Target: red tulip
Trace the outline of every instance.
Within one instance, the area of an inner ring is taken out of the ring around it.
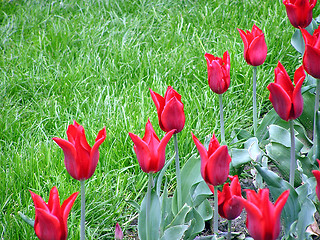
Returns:
[[[270,93],[269,98],[275,110],[278,114],[283,120],[287,121],[298,118],[302,114],[303,110],[303,100],[301,90],[302,85],[305,78],[305,74],[302,66],[297,69],[294,75],[294,82],[296,86],[294,87],[292,82],[283,65],[279,62],[277,67],[275,69],[275,82],[269,84],[267,88],[269,89]]]
[[[176,130],[174,129],[166,133],[162,140],[160,141],[155,132],[150,121],[149,122],[149,118],[145,128],[145,134],[142,139],[133,133],[128,133],[134,143],[134,149],[140,166],[143,171],[147,173],[155,173],[159,171],[163,168],[165,161],[165,149],[168,142]]]
[[[310,35],[305,29],[301,29],[302,34],[305,42],[305,51],[303,57],[303,66],[307,73],[309,74],[315,78],[320,79],[320,26],[314,31],[313,35]]]
[[[209,144],[208,151],[205,148],[192,132],[191,134],[194,142],[199,152],[201,161],[201,174],[204,180],[209,186],[211,185],[215,186],[223,184],[227,179],[229,172],[229,165],[231,161],[231,157],[228,153],[228,149],[226,145],[220,146],[218,141],[214,134],[211,139]]]
[[[115,240],[122,240],[124,237],[122,230],[119,224],[117,223],[116,222],[115,233]]]
[[[181,132],[184,127],[185,123],[184,105],[181,101],[181,95],[176,92],[171,86],[169,86],[163,98],[160,94],[153,92],[150,88],[151,97],[154,102],[157,109],[160,128],[165,132],[168,132],[173,129],[177,129],[175,133]]]
[[[291,24],[296,28],[305,28],[311,23],[312,19],[312,11],[315,6],[317,2],[317,0],[283,0],[283,4],[285,5],[286,9],[287,15]]]
[[[312,170],[312,172],[315,177],[317,182],[316,189],[316,194],[318,198],[319,202],[320,200],[320,171],[318,170]],[[317,159],[319,165],[320,167],[320,161]]]
[[[222,192],[221,193],[218,189],[218,211],[221,217],[225,218],[229,220],[232,220],[238,217],[241,213],[243,208],[243,204],[241,200],[237,197],[242,197],[241,192],[241,187],[238,178],[237,174],[236,176],[232,177],[230,175],[231,183],[229,188],[229,183],[224,184]]]
[[[64,153],[65,159],[65,165],[68,172],[74,179],[80,180],[89,179],[93,174],[96,168],[99,158],[99,154],[98,147],[102,144],[106,137],[106,129],[104,128],[99,132],[94,144],[92,148],[91,148],[86,139],[84,128],[75,121],[73,125],[69,125],[67,132],[68,141],[63,139],[57,138],[52,138],[62,149]]]
[[[246,32],[240,29],[238,29],[239,32],[241,37],[244,44],[244,57],[246,61],[249,65],[256,66],[262,65],[264,62],[266,58],[267,54],[267,48],[265,40],[264,34],[261,29],[260,29],[255,25],[253,25],[251,33],[248,29]]]
[[[74,193],[67,199],[63,203],[60,207],[60,200],[57,188],[53,187],[50,192],[48,203],[45,203],[43,199],[38,195],[30,191],[35,207],[35,218],[34,229],[37,236],[40,240],[63,240],[67,239],[68,230],[67,227],[67,219],[70,211],[77,197],[78,192]]]
[[[230,83],[230,57],[228,53],[228,51],[226,51],[223,56],[223,59],[219,58],[220,57],[215,57],[211,54],[206,53],[205,56],[207,62],[208,80],[209,85],[212,91],[218,94],[222,94],[222,93],[226,92],[229,87]]]
[[[291,191],[287,190],[281,194],[277,200],[274,205],[270,202],[269,197],[269,189],[260,189],[258,194],[252,190],[246,190],[247,196],[247,200],[240,198],[243,203],[247,213],[247,220],[246,224],[250,235],[256,240],[276,240],[280,232],[281,225],[280,218],[282,210],[288,198],[290,192]]]

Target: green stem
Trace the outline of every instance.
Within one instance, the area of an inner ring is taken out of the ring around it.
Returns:
[[[181,185],[180,167],[179,159],[178,142],[177,138],[177,134],[174,134],[174,138],[175,154],[176,152],[175,157],[176,174],[177,184],[177,192],[178,210],[180,210],[182,206],[182,201],[181,196],[182,198]]]
[[[148,176],[149,177],[148,180],[147,197],[146,208],[146,226],[147,236],[147,240],[151,239],[151,234],[150,229],[151,231],[150,224],[150,215],[151,197],[151,190],[153,182],[152,175],[152,173],[149,173]]]
[[[214,186],[214,234],[218,234],[218,195],[217,188],[218,190],[217,186]]]
[[[317,131],[316,116],[317,112],[319,109],[319,101],[320,85],[320,81],[318,78],[316,81],[316,92],[315,101],[314,118],[313,136],[314,152],[314,159],[316,162],[317,155],[316,157],[317,151]]]
[[[290,120],[290,127],[291,145],[291,153],[290,170],[289,181],[290,185],[294,187],[294,178],[296,166],[295,151],[295,142],[294,125],[293,120]]]
[[[224,124],[223,109],[223,103],[222,94],[218,94],[219,96],[220,113],[220,120],[221,136],[221,144],[224,144],[225,142],[225,135]]]
[[[257,67],[255,66],[253,66],[253,122],[254,132],[254,136],[256,136],[257,130],[257,115],[256,92],[256,87],[257,71]]]
[[[227,239],[230,240],[231,240],[231,221],[233,220],[228,220],[228,232]]]
[[[81,215],[80,232],[80,240],[85,240],[85,180],[80,180],[81,190]]]

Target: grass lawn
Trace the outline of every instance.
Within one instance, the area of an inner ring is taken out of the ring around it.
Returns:
[[[107,138],[100,148],[100,158],[95,174],[86,182],[86,239],[113,239],[116,221],[126,230],[137,231],[129,225],[137,213],[126,200],[140,201],[146,192],[147,176],[139,167],[128,131],[143,136],[145,125],[149,117],[158,135],[162,138],[164,134],[159,128],[156,109],[149,93],[149,88],[163,95],[169,84],[179,92],[185,105],[186,123],[184,130],[178,135],[181,166],[192,154],[198,154],[191,137],[192,130],[202,143],[205,137],[213,132],[220,138],[218,96],[211,91],[207,82],[207,69],[204,57],[205,51],[221,57],[227,49],[231,57],[231,88],[224,94],[226,138],[229,143],[232,131],[238,128],[252,129],[252,68],[247,65],[243,57],[243,44],[237,29],[251,29],[254,23],[264,31],[268,48],[268,55],[265,63],[258,68],[257,92],[258,112],[262,115],[271,108],[266,87],[274,78],[274,69],[280,59],[291,77],[299,63],[298,54],[290,44],[293,28],[288,21],[282,0],[267,1],[261,0],[187,1],[167,0],[151,1],[135,0],[129,1],[121,0],[43,1],[1,0],[0,5],[0,184],[0,239],[36,239],[34,230],[22,221],[18,214],[18,210],[34,219],[34,206],[28,189],[34,191],[47,201],[50,189],[56,185],[63,200],[73,193],[80,190],[79,182],[70,177],[65,169],[63,151],[53,142],[52,137],[66,138],[66,127],[75,120],[85,128],[89,143],[91,147],[98,132],[106,125]],[[79,239],[80,211],[80,195],[72,208],[68,221],[69,239]],[[171,187],[175,187],[173,163],[168,173]],[[174,155],[173,139],[167,147],[168,160]],[[314,16],[320,15],[319,7],[315,7]]]

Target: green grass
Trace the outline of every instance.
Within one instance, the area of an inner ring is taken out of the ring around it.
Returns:
[[[85,127],[88,140],[91,147],[99,130],[106,126],[107,138],[100,148],[100,158],[95,174],[87,183],[86,228],[88,239],[112,239],[115,223],[119,222],[125,230],[131,229],[130,220],[138,214],[125,200],[140,201],[146,192],[147,177],[139,168],[128,132],[143,136],[146,122],[149,117],[159,137],[164,135],[158,125],[156,110],[149,93],[149,88],[163,95],[168,85],[172,85],[182,96],[182,100],[185,105],[186,123],[184,130],[178,136],[182,164],[193,154],[198,154],[191,138],[191,130],[203,142],[205,137],[213,132],[220,136],[219,125],[218,96],[211,92],[208,86],[206,64],[204,57],[205,51],[221,57],[224,51],[228,50],[231,56],[231,87],[224,95],[226,136],[228,141],[233,130],[237,128],[251,128],[252,122],[252,68],[246,64],[243,58],[243,44],[236,28],[251,29],[253,22],[264,31],[268,47],[268,55],[265,63],[258,68],[258,107],[261,115],[271,108],[266,87],[274,78],[274,69],[280,59],[291,77],[300,61],[298,55],[289,43],[294,30],[288,21],[282,1],[247,0],[203,1],[146,0],[120,1],[97,0],[69,1],[0,1],[0,106],[0,239],[36,239],[33,229],[25,224],[18,215],[18,211],[34,218],[34,207],[28,189],[40,195],[47,201],[50,189],[57,185],[62,200],[81,188],[79,182],[71,178],[65,170],[62,150],[52,141],[52,137],[66,138],[66,127],[75,120]],[[71,211],[68,222],[70,239],[77,239],[79,235],[80,213],[80,196]],[[167,147],[168,158],[174,154],[173,141]],[[171,186],[175,185],[173,165],[169,171]],[[313,13],[316,17],[320,12],[318,7]]]

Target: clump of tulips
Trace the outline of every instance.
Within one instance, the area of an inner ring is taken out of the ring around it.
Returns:
[[[247,231],[253,239],[276,240],[281,232],[281,216],[284,221],[283,226],[284,238],[310,239],[310,234],[306,233],[307,227],[311,224],[316,208],[314,202],[320,198],[320,172],[317,168],[316,160],[319,154],[320,118],[319,104],[320,82],[320,27],[313,28],[312,11],[316,4],[317,0],[283,0],[290,23],[302,34],[304,48],[302,65],[297,68],[292,82],[284,66],[279,62],[274,71],[274,82],[270,83],[267,88],[270,92],[269,99],[274,108],[261,121],[272,123],[267,128],[262,124],[258,126],[256,99],[257,67],[265,62],[267,55],[267,46],[263,31],[254,24],[251,31],[238,29],[244,47],[243,56],[247,64],[253,66],[253,134],[249,132],[243,149],[228,149],[224,128],[222,94],[227,94],[230,84],[230,76],[231,66],[229,54],[226,50],[221,58],[205,52],[204,56],[207,64],[207,76],[209,88],[219,96],[221,145],[214,133],[207,147],[191,132],[191,136],[201,158],[193,156],[181,167],[178,148],[178,134],[185,128],[185,116],[183,98],[172,86],[168,87],[163,97],[150,89],[150,94],[157,111],[159,128],[164,132],[161,138],[148,118],[143,138],[133,133],[129,133],[137,159],[142,171],[149,175],[147,191],[139,209],[138,230],[139,238],[143,240],[172,239],[194,239],[205,227],[204,223],[213,217],[213,232],[212,239],[223,238],[223,233],[219,232],[218,214],[228,221],[228,240],[232,237],[231,221],[239,217],[244,208],[247,213]],[[106,138],[106,128],[102,129],[98,134],[93,147],[88,144],[83,127],[75,121],[67,129],[67,139],[52,138],[64,152],[64,162],[67,172],[75,179],[81,182],[81,204],[80,239],[85,239],[85,181],[91,178],[95,171],[99,158],[99,148]],[[30,191],[35,207],[35,220],[32,224],[38,239],[67,239],[67,218],[79,192],[74,193],[61,204],[57,188],[53,186],[47,203],[38,195]],[[313,140],[311,149],[303,148],[302,138],[306,140],[304,125],[297,120],[303,113],[304,103],[302,89],[305,78],[310,77],[306,73],[316,79],[316,91],[311,94],[315,98]],[[263,184],[257,184],[258,191],[246,189],[246,198],[243,197],[240,183],[241,175],[229,175],[248,162],[259,173],[253,177],[265,179]],[[166,170],[175,159],[176,187],[172,194],[168,193],[167,182],[162,183]],[[171,160],[166,160],[166,148],[173,137],[175,153]],[[268,159],[276,165],[284,177],[280,177],[269,169],[265,163]],[[123,239],[124,235],[118,222],[115,229],[115,239]],[[208,199],[213,195],[214,201],[213,213]],[[295,32],[292,42],[295,46],[297,40]],[[236,155],[235,151],[242,152],[241,158]],[[262,138],[257,132],[266,131]],[[308,29],[312,28],[313,32],[309,34]],[[270,194],[275,201],[271,203]]]

